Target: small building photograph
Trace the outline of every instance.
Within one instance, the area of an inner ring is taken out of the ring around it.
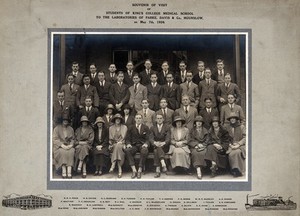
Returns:
[[[11,198],[6,197],[6,198],[2,200],[2,206],[5,207],[19,208],[24,210],[31,209],[49,208],[52,207],[52,200],[50,199],[39,196],[31,195],[26,195],[24,196],[18,196]]]

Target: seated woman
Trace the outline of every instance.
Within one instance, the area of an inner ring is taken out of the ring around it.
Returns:
[[[187,173],[190,166],[190,151],[188,145],[187,145],[189,141],[189,131],[186,127],[182,127],[185,122],[185,121],[182,117],[178,116],[175,116],[172,124],[173,126],[171,129],[170,148],[169,153],[172,154],[170,158],[170,160],[172,168],[179,167],[183,167]]]
[[[123,114],[124,122],[124,123],[127,127],[128,128],[132,125],[136,124],[135,123],[135,120],[133,115],[130,113],[132,113],[132,109],[129,104],[125,104],[123,107],[123,111],[124,115]]]
[[[112,164],[110,169],[109,172],[113,172],[115,168],[115,167],[117,163],[118,169],[118,178],[122,178],[122,167],[124,163],[125,158],[125,154],[123,150],[125,147],[125,139],[127,131],[127,126],[123,124],[124,122],[123,117],[119,114],[115,114],[112,120],[113,125],[109,127],[109,148],[112,152],[111,158],[111,162]]]
[[[62,123],[55,127],[52,135],[53,137],[52,142],[53,140],[53,152],[55,168],[57,169],[61,168],[62,170],[62,178],[72,178],[72,169],[74,162],[74,132],[73,128],[69,125],[70,121],[69,117],[65,116],[64,115],[62,122]]]
[[[234,112],[230,114],[231,115],[227,118],[230,122],[230,123],[226,128],[233,140],[231,145],[230,143],[227,151],[229,160],[229,164],[231,168],[231,172],[234,177],[238,177],[244,175],[245,171],[245,167],[246,149],[245,145],[246,143],[246,127],[243,125],[239,123],[240,117]]]
[[[80,120],[81,125],[75,132],[75,166],[78,162],[77,173],[81,173],[82,170],[82,178],[86,178],[87,173],[86,170],[86,163],[87,157],[89,154],[89,150],[91,149],[93,141],[94,141],[94,132],[92,127],[90,126],[88,118],[86,116],[82,116]]]
[[[197,178],[202,180],[202,176],[201,167],[206,167],[207,165],[205,159],[206,150],[208,139],[208,132],[206,128],[202,126],[204,122],[202,117],[197,115],[194,121],[194,126],[190,133],[190,140],[189,144],[191,151],[191,155],[192,163],[197,172]]]
[[[205,159],[210,161],[211,163],[211,177],[215,177],[217,175],[217,171],[219,167],[222,168],[226,168],[227,164],[227,157],[226,152],[228,149],[230,143],[231,143],[232,139],[229,135],[227,130],[220,126],[219,118],[217,117],[213,117],[212,120],[212,126],[210,130],[209,131],[209,138]]]
[[[95,122],[95,128],[94,133],[95,135],[93,145],[93,161],[95,168],[96,166],[95,176],[100,175],[102,175],[102,168],[106,166],[109,155],[108,144],[109,146],[109,134],[108,129],[104,126],[105,122],[104,121],[101,117],[97,117],[96,121]]]

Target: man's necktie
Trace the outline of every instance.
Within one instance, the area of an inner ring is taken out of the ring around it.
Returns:
[[[187,107],[185,107],[185,108],[185,112],[187,115],[188,111]]]
[[[135,84],[134,87],[134,93],[138,92],[137,91],[137,84]]]

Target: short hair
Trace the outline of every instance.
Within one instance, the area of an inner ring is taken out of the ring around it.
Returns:
[[[89,95],[88,94],[85,98],[85,101],[87,99],[91,99],[92,101],[92,97]]]
[[[230,79],[231,77],[230,73],[226,73],[224,77],[226,76],[230,76]]]
[[[186,72],[186,74],[190,73],[193,74],[193,72],[189,70],[189,71]]]
[[[181,100],[184,98],[188,98],[191,102],[191,99],[189,95],[185,94],[183,94],[181,98]]]
[[[147,101],[147,103],[149,103],[148,99],[144,99],[140,102]]]
[[[197,65],[198,64],[199,65],[200,64],[204,64],[204,65],[206,64],[202,61],[198,61]]]
[[[136,76],[138,76],[138,78],[141,78],[139,73],[134,73],[132,76],[132,78]]]
[[[150,74],[150,78],[153,74],[154,75],[158,76],[156,72],[151,72]]]
[[[64,91],[60,90],[58,90],[57,92],[57,96],[59,93],[63,93],[64,95]]]
[[[204,102],[206,102],[208,100],[212,101],[212,98],[208,97],[206,98],[204,98]]]
[[[211,70],[208,66],[207,68],[206,66],[205,71],[207,70],[211,71]]]
[[[75,77],[72,73],[68,73],[66,76],[67,80],[71,75],[74,79]]]
[[[236,99],[236,95],[234,94],[228,94],[227,97],[231,95],[232,96]]]
[[[103,71],[99,71],[98,74],[103,73],[105,76],[105,72]]]
[[[224,63],[224,60],[220,59],[218,59],[217,58],[216,63]]]
[[[121,74],[125,75],[124,74],[124,72],[122,71],[118,71],[117,74],[117,76]]]
[[[137,116],[141,116],[142,119],[143,117],[143,115],[139,113],[137,113],[136,112],[135,117]]]
[[[168,73],[166,76],[166,77],[170,75],[173,77],[174,77],[173,73]]]
[[[163,114],[157,113],[155,116],[156,119],[158,115],[159,116],[162,116],[163,120],[164,118]]]
[[[128,64],[130,63],[133,64],[133,60],[132,62],[131,60],[126,63]]]
[[[87,77],[89,78],[91,77],[87,74],[84,74],[82,78],[83,79]]]
[[[181,62],[180,60],[179,66],[181,64],[185,64],[186,66],[186,63],[183,59]]]
[[[108,66],[111,67],[109,66],[114,65],[115,67],[117,66],[113,63],[112,63]]]
[[[151,60],[150,59],[146,59],[144,63],[146,63],[148,60],[151,64]]]
[[[94,63],[90,63],[89,66],[94,65],[97,69],[97,65]]]
[[[168,65],[169,65],[168,61],[164,61],[163,60],[162,65],[166,63]]]
[[[75,61],[74,62],[73,60],[72,65],[77,64],[79,65],[79,63]]]
[[[168,102],[167,98],[162,98],[161,97],[160,102],[163,100],[165,100],[168,104]]]

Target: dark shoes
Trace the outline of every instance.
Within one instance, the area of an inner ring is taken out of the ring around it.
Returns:
[[[140,179],[141,177],[141,172],[138,172],[137,174],[137,178]]]
[[[133,179],[137,176],[137,172],[132,172],[131,178]]]
[[[238,169],[234,168],[234,170],[233,168],[231,172],[234,177],[238,177],[242,176],[242,174]]]
[[[86,178],[86,173],[82,173],[82,178]]]
[[[162,166],[162,171],[163,173],[167,173],[167,167],[165,165],[163,168]]]
[[[122,178],[122,173],[118,173],[118,178]]]
[[[217,171],[218,169],[217,165],[212,165],[210,169],[211,169],[211,176],[212,178],[216,176],[217,175]]]
[[[160,172],[156,172],[154,176],[154,178],[159,178],[161,174]]]

